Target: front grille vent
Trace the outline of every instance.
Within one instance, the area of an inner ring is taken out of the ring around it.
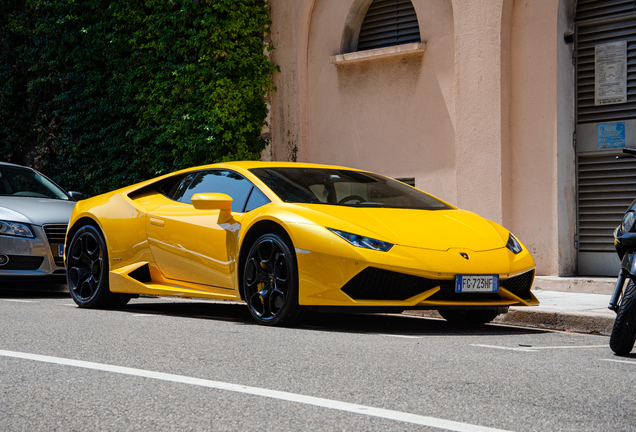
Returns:
[[[341,290],[354,299],[365,300],[405,300],[438,286],[440,290],[425,300],[429,301],[459,301],[463,300],[494,301],[502,299],[497,293],[455,293],[455,280],[437,280],[394,272],[377,268],[369,267],[351,279]],[[531,299],[530,290],[534,275],[534,270],[505,280],[500,280],[500,286],[524,300]]]
[[[451,282],[440,286],[440,290],[425,300],[430,301],[495,301],[501,299],[498,293],[488,292],[468,292],[456,293],[454,280],[445,282]]]
[[[522,299],[527,300],[531,299],[530,290],[534,277],[534,270],[527,272],[522,274],[505,280],[500,281],[500,286]]]
[[[9,261],[5,264],[0,266],[0,270],[37,270],[43,262],[44,257],[40,256],[34,256],[12,255],[7,255]]]
[[[341,290],[354,299],[369,300],[405,300],[440,285],[446,285],[450,284],[451,288],[455,285],[453,280],[437,280],[404,274],[376,268],[368,267],[350,280]]]
[[[63,256],[59,256],[59,245],[65,243],[65,238],[68,225],[66,224],[50,224],[42,226],[46,234],[55,263],[59,267],[64,267],[64,261]]]

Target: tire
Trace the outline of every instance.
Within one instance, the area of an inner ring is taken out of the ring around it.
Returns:
[[[123,294],[118,294],[112,293],[112,297],[109,301],[109,307],[111,308],[118,309],[123,307],[127,305],[131,299],[131,297],[127,295]]]
[[[624,291],[610,338],[610,347],[615,354],[620,355],[628,355],[633,349],[636,338],[636,284],[630,279]]]
[[[449,322],[456,323],[478,324],[482,324],[490,322],[499,314],[496,310],[482,309],[474,309],[470,310],[466,309],[439,309],[438,312],[443,318]]]
[[[251,247],[244,265],[243,274],[243,294],[250,313],[257,323],[263,325],[276,326],[291,325],[300,318],[305,309],[298,304],[298,275],[296,257],[290,242],[276,234],[268,233],[258,238]]]
[[[108,272],[108,255],[106,245],[101,232],[92,225],[85,225],[76,232],[70,244],[66,263],[68,287],[72,298],[80,308],[107,308],[116,306],[119,297],[109,291]]]

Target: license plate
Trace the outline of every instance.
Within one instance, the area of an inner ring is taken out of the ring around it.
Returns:
[[[64,244],[59,244],[58,247],[58,257],[63,257],[64,255]]]
[[[499,279],[498,275],[457,275],[456,278],[455,292],[459,293],[466,292],[498,292]]]

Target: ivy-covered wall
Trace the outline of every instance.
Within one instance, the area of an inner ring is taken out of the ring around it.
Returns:
[[[271,76],[277,68],[267,59],[263,37],[268,32],[270,21],[266,4],[261,0],[160,0],[145,2],[137,0],[4,0],[0,14],[0,160],[32,166],[50,176],[65,188],[93,195],[182,168],[220,161],[257,159],[265,144],[260,135],[267,113],[264,97],[273,87]]]

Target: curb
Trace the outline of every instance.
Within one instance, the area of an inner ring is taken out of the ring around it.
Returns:
[[[615,319],[612,315],[605,316],[601,316],[597,314],[575,311],[566,311],[532,310],[511,308],[508,313],[500,315],[491,322],[497,324],[537,328],[551,330],[590,334],[595,334],[605,336],[610,336]],[[434,310],[410,310],[402,313],[406,315],[444,319]]]
[[[610,336],[613,327],[615,316],[600,316],[596,314],[576,311],[549,311],[545,310],[541,311],[536,310],[532,311],[516,309],[511,308],[508,313],[498,316],[492,323],[538,328],[561,331],[565,331],[588,334],[596,334],[606,336]]]
[[[533,290],[540,289],[547,291],[554,291],[582,293],[605,294],[612,294],[616,282],[616,278],[604,277],[567,277],[545,276],[536,276],[533,283]]]

